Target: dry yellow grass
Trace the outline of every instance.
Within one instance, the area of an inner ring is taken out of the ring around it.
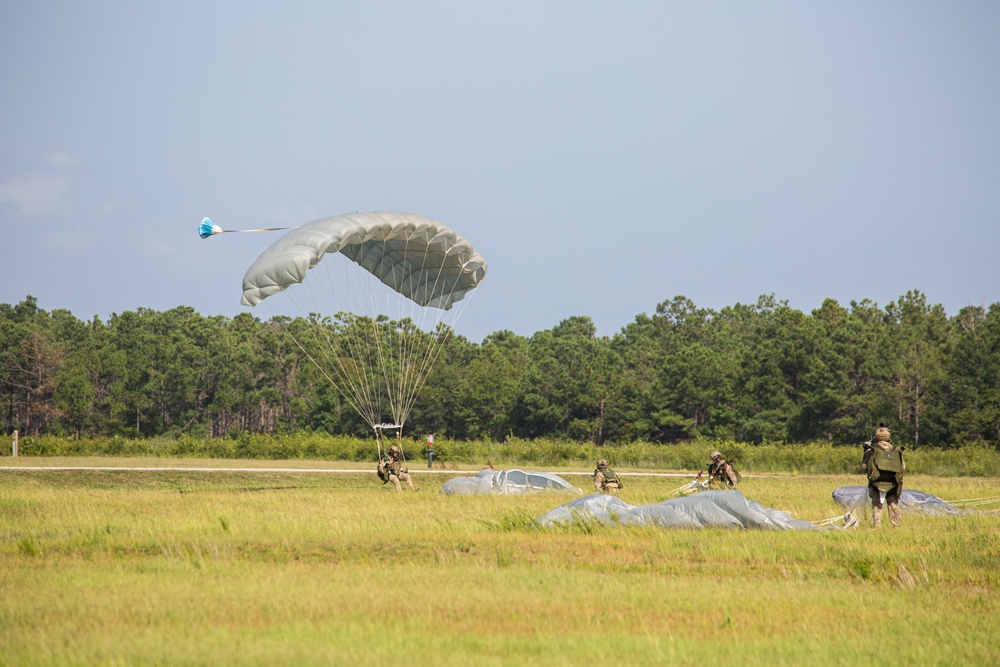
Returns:
[[[0,664],[427,664],[432,665],[583,664],[609,660],[630,664],[871,664],[875,631],[886,630],[898,663],[988,665],[1000,662],[1000,518],[995,514],[942,518],[906,514],[902,529],[790,532],[577,527],[543,531],[530,520],[567,500],[564,496],[448,497],[437,494],[443,476],[418,476],[419,493],[396,495],[369,473],[353,475],[247,472],[0,472]],[[744,493],[757,501],[814,522],[840,513],[829,494],[838,485],[859,483],[857,477],[787,476],[746,479]],[[992,495],[996,479],[915,478],[910,485],[948,499]],[[632,477],[622,498],[636,505],[662,500],[680,483],[674,478]]]

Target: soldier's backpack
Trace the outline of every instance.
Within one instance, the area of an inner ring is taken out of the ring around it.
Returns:
[[[896,447],[890,450],[884,450],[876,447],[869,466],[868,478],[871,483],[882,482],[890,482],[894,485],[901,485],[903,470],[902,447]]]
[[[377,471],[378,477],[382,480],[385,485],[389,480],[389,476],[388,472],[386,468],[384,459],[379,461]]]
[[[619,488],[623,488],[620,478],[616,474],[612,468],[606,466],[602,467],[599,466],[595,471],[594,475],[596,480],[596,475],[599,471],[603,475],[606,483],[614,482],[618,484]]]

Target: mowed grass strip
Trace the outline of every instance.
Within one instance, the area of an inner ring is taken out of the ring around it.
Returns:
[[[224,472],[0,471],[0,664],[585,664],[613,653],[616,661],[634,664],[709,664],[732,660],[761,664],[871,664],[875,630],[889,629],[896,661],[925,665],[988,665],[1000,662],[1000,517],[993,513],[944,518],[905,514],[901,529],[798,532],[578,526],[542,530],[531,520],[571,498],[557,495],[456,497],[437,494],[445,476],[417,476],[420,492],[397,495],[370,473],[349,475]],[[829,497],[835,486],[859,483],[859,477],[789,476],[747,479],[742,491],[756,501],[813,522],[844,512]],[[909,485],[948,499],[995,495],[996,479],[912,478]],[[679,485],[674,478],[627,477],[623,499],[636,505],[658,501]]]

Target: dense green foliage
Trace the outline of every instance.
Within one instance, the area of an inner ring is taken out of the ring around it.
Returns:
[[[555,438],[583,443],[680,442],[701,439],[762,443],[803,442],[857,443],[869,437],[875,424],[883,421],[894,430],[895,440],[912,446],[955,446],[975,443],[1000,444],[1000,304],[967,307],[951,318],[919,292],[911,292],[882,309],[867,299],[844,308],[832,299],[808,315],[770,297],[713,311],[680,297],[660,304],[653,315],[642,314],[613,337],[598,337],[591,319],[577,316],[529,337],[499,330],[479,344],[452,335],[406,424],[408,433],[435,433],[456,440],[502,442],[511,439]],[[162,312],[141,309],[83,322],[66,310],[43,311],[32,296],[17,305],[0,304],[0,429],[31,435],[224,438],[218,445],[223,456],[240,449],[241,434],[329,433],[335,435],[364,435],[368,428],[286,334],[283,327],[300,325],[299,319],[261,321],[248,314],[206,317],[185,306]]]

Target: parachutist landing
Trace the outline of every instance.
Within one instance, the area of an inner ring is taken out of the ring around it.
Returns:
[[[400,480],[404,480],[410,490],[416,491],[410,476],[404,467],[404,462],[400,448],[396,445],[392,445],[386,452],[379,464],[379,474],[385,482],[392,482],[397,492],[401,492],[401,487]]]

